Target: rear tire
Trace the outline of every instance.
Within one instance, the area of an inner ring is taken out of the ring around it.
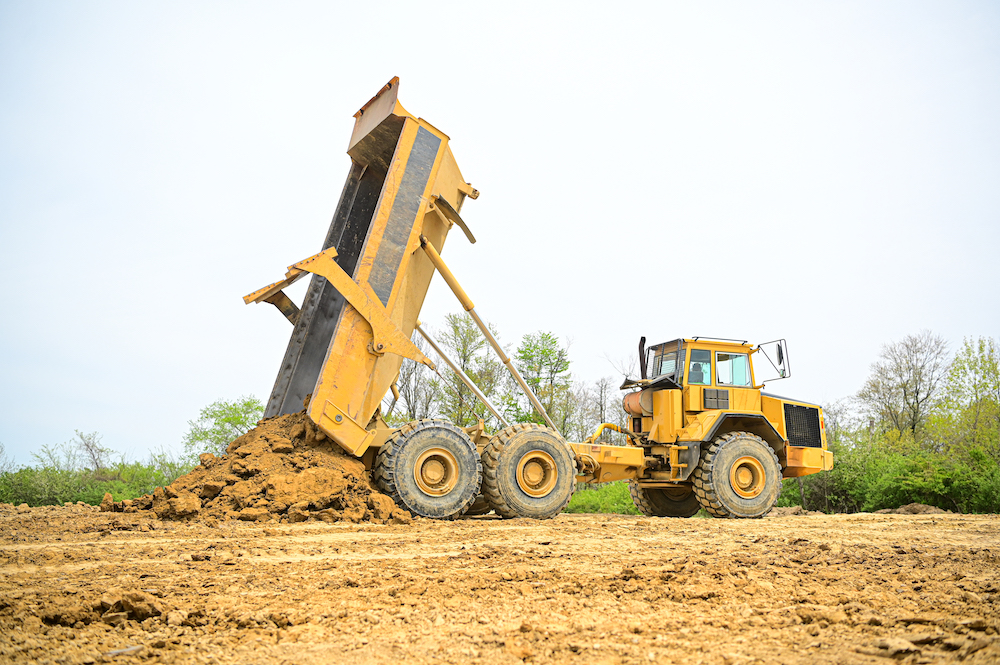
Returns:
[[[492,511],[492,507],[486,497],[482,494],[477,494],[474,501],[464,514],[467,516],[475,516],[484,515]]]
[[[534,424],[516,424],[503,429],[489,441],[482,453],[483,471],[483,493],[496,513],[505,518],[524,517],[538,519],[549,519],[560,513],[569,502],[575,487],[576,468],[573,455],[568,445],[556,431]]]
[[[450,519],[463,514],[473,503],[479,491],[482,477],[482,465],[475,445],[463,430],[444,420],[421,420],[409,423],[392,434],[379,451],[373,471],[372,477],[379,490],[391,497],[399,506],[419,516],[441,519]]]
[[[781,468],[775,453],[760,437],[744,432],[731,432],[718,437],[709,445],[702,448],[701,459],[693,474],[695,493],[702,506],[715,517],[728,518],[760,518],[767,514],[776,503],[781,487]]]
[[[691,485],[680,485],[675,488],[643,488],[635,481],[629,480],[629,490],[633,503],[642,514],[653,517],[669,517],[688,518],[696,514],[702,507]]]

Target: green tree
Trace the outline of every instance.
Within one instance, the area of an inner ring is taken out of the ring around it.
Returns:
[[[224,455],[228,444],[254,427],[263,416],[264,407],[260,400],[251,395],[231,401],[219,400],[205,407],[200,411],[198,420],[188,421],[189,429],[183,440],[185,454],[189,459],[196,458],[200,453],[208,452],[218,455]]]
[[[975,340],[965,339],[950,368],[944,390],[944,395],[934,421],[934,432],[951,452],[966,456],[972,449],[980,449],[995,460],[1000,461],[1000,355],[995,339],[981,337]]]
[[[487,398],[494,402],[502,385],[504,369],[484,336],[470,316],[465,312],[458,314],[448,314],[445,318],[445,328],[437,337],[437,341],[455,364],[462,370]],[[490,429],[496,429],[499,424],[489,411],[463,382],[443,363],[439,363],[441,374],[446,378],[443,382],[439,380],[432,382],[430,389],[439,391],[437,412],[458,426],[474,425],[481,417]],[[490,326],[491,333],[498,338],[496,331]]]
[[[571,384],[571,377],[569,371],[570,364],[567,347],[563,347],[555,336],[548,332],[540,331],[536,333],[524,335],[515,355],[517,366],[525,381],[555,423],[562,424],[562,429],[566,429],[569,409],[567,397]],[[545,423],[539,414],[535,414],[530,404],[525,399],[518,420]],[[558,406],[563,413],[555,412]]]
[[[923,331],[916,335],[908,335],[898,342],[884,345],[876,362],[872,364],[869,377],[857,396],[870,418],[878,423],[882,429],[892,429],[899,433],[909,431],[915,440],[921,440],[926,422],[940,399],[943,386],[949,370],[948,344],[943,338],[928,331]]]

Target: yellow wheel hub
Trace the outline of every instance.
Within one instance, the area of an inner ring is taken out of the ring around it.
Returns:
[[[414,466],[414,477],[420,490],[430,496],[444,496],[453,490],[457,484],[459,473],[459,467],[457,459],[451,452],[443,448],[433,447],[420,454]]]
[[[734,491],[743,498],[754,498],[762,492],[766,483],[766,476],[762,462],[751,456],[744,456],[735,461],[730,471],[730,483]]]
[[[558,477],[555,461],[548,453],[540,450],[535,450],[527,453],[519,460],[516,472],[516,478],[519,488],[531,497],[543,497],[549,494],[555,487]]]

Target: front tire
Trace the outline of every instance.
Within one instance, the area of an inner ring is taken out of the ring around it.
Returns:
[[[482,477],[482,466],[476,446],[463,430],[444,420],[421,420],[409,423],[392,434],[382,447],[377,457],[372,476],[379,490],[391,497],[399,506],[418,516],[441,519],[451,519],[464,513],[473,503],[479,491]]]
[[[495,512],[503,518],[524,517],[538,519],[549,519],[560,513],[569,502],[575,487],[576,468],[571,449],[555,431],[535,424],[517,424],[506,428],[494,436],[483,450],[483,492]]]
[[[646,488],[640,487],[637,481],[628,481],[630,495],[635,506],[642,514],[652,517],[669,517],[688,518],[696,514],[702,507],[690,484],[667,488]]]
[[[776,503],[781,487],[781,468],[775,453],[760,437],[744,432],[731,432],[718,437],[708,446],[703,446],[700,463],[693,473],[695,493],[702,506],[715,517],[728,518],[760,518],[767,514]]]

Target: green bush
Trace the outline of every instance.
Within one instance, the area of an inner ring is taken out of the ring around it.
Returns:
[[[94,505],[100,504],[105,493],[110,493],[116,501],[133,498],[152,492],[155,487],[168,485],[191,468],[161,453],[152,456],[147,464],[121,461],[107,468],[98,470],[66,468],[64,461],[48,456],[46,464],[36,456],[37,465],[0,473],[0,502],[17,504],[26,503],[31,506],[52,505],[81,501]]]
[[[803,505],[805,509],[827,512],[853,512],[895,508],[911,503],[921,503],[960,513],[1000,513],[1000,463],[981,449],[974,448],[965,453],[929,450],[908,442],[874,437],[834,451],[834,467],[832,471],[784,481],[778,505]]]

